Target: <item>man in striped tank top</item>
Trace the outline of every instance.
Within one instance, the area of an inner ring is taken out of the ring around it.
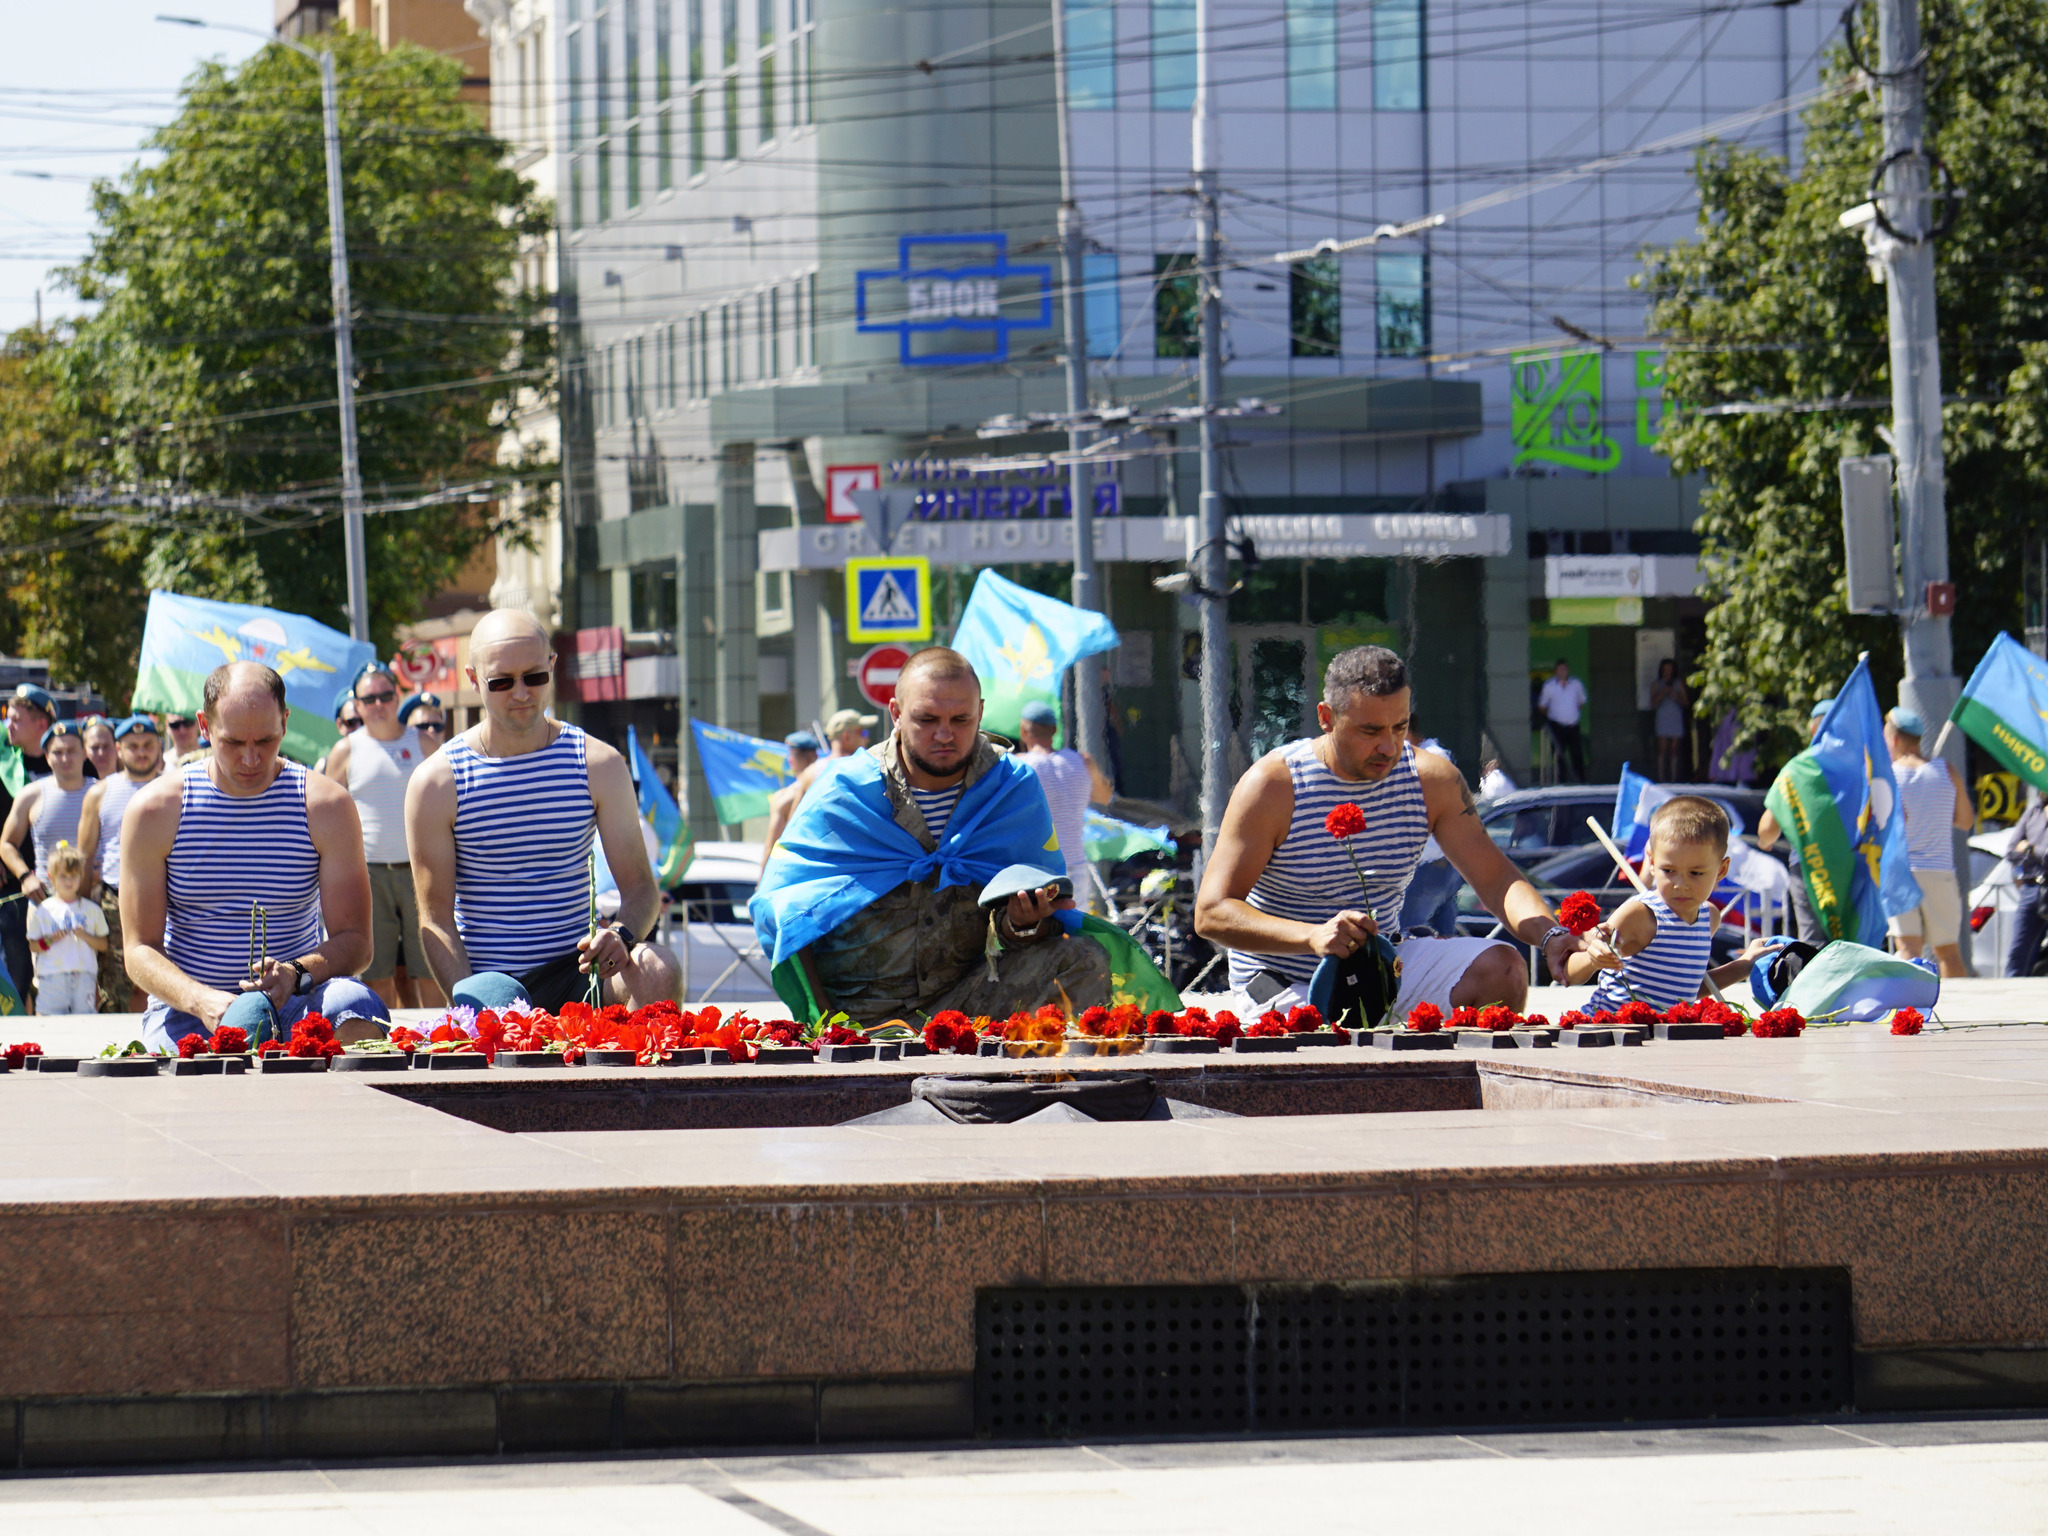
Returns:
[[[1489,911],[1519,938],[1542,951],[1554,981],[1580,943],[1486,833],[1464,777],[1448,759],[1408,744],[1411,693],[1405,663],[1385,648],[1360,645],[1331,660],[1317,714],[1323,734],[1279,748],[1256,763],[1235,788],[1197,897],[1196,931],[1230,951],[1230,981],[1262,1007],[1284,1008],[1307,1000],[1308,986],[1322,958],[1350,956],[1379,931],[1400,943],[1395,1018],[1426,1001],[1442,1009],[1500,1003],[1522,1008],[1528,979],[1519,953],[1505,942],[1461,937],[1398,937],[1398,913],[1425,845],[1432,838]],[[1357,805],[1367,826],[1343,845],[1326,831],[1324,818],[1340,802]]]
[[[208,755],[138,791],[121,822],[120,901],[128,976],[151,995],[142,1038],[153,1051],[174,1050],[179,1040],[202,1029],[210,1033],[247,994],[262,993],[284,1029],[309,1011],[328,1017],[345,1043],[383,1033],[389,1012],[353,974],[370,958],[368,884],[355,806],[343,788],[279,756],[288,715],[282,678],[266,665],[243,661],[217,667],[206,679],[199,721],[212,745]],[[252,940],[264,943],[252,966]]]
[[[134,715],[113,726],[119,771],[89,789],[82,809],[79,844],[88,872],[98,881],[96,897],[109,926],[109,943],[99,957],[99,1007],[106,1012],[143,1011],[146,1005],[142,991],[128,980],[123,958],[123,933],[119,916],[120,834],[122,819],[134,796],[163,772],[161,741],[155,722],[147,715]]]
[[[483,699],[484,721],[451,740],[414,772],[407,788],[405,826],[416,889],[425,962],[444,991],[457,1003],[501,1005],[521,997],[550,1012],[585,996],[593,974],[601,980],[603,1001],[637,1007],[678,997],[681,967],[670,949],[647,941],[659,914],[660,893],[648,858],[634,785],[620,752],[547,714],[556,663],[547,632],[530,613],[500,608],[481,620],[471,635],[469,678]],[[621,899],[616,920],[591,932],[589,854],[599,837]]]

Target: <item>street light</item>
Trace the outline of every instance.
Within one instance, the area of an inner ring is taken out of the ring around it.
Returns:
[[[344,220],[336,77],[332,50],[317,50],[261,29],[181,16],[157,15],[156,21],[190,27],[240,32],[282,45],[314,61],[320,71],[330,234],[330,261],[342,443],[342,473],[347,599],[352,639],[365,642],[370,639],[363,515],[363,498],[355,407],[350,290]]]

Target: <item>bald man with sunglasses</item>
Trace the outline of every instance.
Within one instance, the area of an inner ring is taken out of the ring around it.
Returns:
[[[638,800],[625,761],[615,749],[548,715],[555,660],[545,628],[524,611],[503,608],[486,616],[471,635],[468,677],[483,699],[483,722],[453,738],[414,772],[406,797],[406,825],[427,965],[453,1002],[497,1008],[521,999],[553,1012],[597,986],[603,1002],[638,1006],[677,998],[681,970],[673,952],[649,942],[661,899],[642,836]],[[591,932],[589,857],[593,839],[600,839],[622,902],[615,922]]]

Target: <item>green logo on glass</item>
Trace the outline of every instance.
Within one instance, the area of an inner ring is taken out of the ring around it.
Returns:
[[[1602,421],[1602,352],[1516,356],[1512,359],[1511,414],[1515,468],[1527,462],[1543,462],[1591,472],[1610,472],[1619,462],[1622,448],[1605,433]]]

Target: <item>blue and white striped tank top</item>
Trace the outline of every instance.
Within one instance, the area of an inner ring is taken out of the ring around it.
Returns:
[[[488,757],[476,751],[464,734],[443,747],[457,793],[455,920],[473,971],[497,970],[517,975],[571,952],[589,932],[589,856],[597,824],[588,782],[587,737],[577,726],[562,724],[554,741],[538,751],[511,757]]]
[[[289,960],[313,950],[320,942],[319,857],[309,830],[306,803],[307,769],[280,759],[278,775],[262,794],[248,798],[226,795],[213,784],[204,762],[182,771],[180,820],[166,867],[165,955],[189,976],[209,986],[230,990],[249,973],[253,907],[260,905],[266,914],[259,924],[270,957]]]
[[[47,876],[49,858],[61,841],[75,848],[79,845],[79,828],[84,800],[91,787],[91,780],[70,791],[61,790],[55,777],[41,781],[35,818],[31,828],[34,850],[34,870],[40,876]]]
[[[134,797],[153,780],[136,781],[124,771],[105,781],[98,809],[100,848],[100,878],[107,887],[118,889],[120,873],[121,822],[127,807]]]
[[[1905,818],[1905,830],[1910,870],[1953,871],[1955,867],[1952,833],[1956,801],[1955,785],[1947,761],[1937,758],[1910,769],[1893,765]]]
[[[1315,751],[1314,739],[1300,739],[1280,749],[1293,780],[1294,810],[1287,834],[1246,898],[1255,909],[1288,919],[1319,924],[1343,909],[1371,908],[1384,935],[1396,940],[1403,897],[1429,835],[1427,812],[1412,746],[1404,745],[1399,759],[1383,780],[1372,783],[1342,780],[1324,766]],[[1316,955],[1253,954],[1230,951],[1230,984],[1240,988],[1261,970],[1271,970],[1295,980],[1307,982],[1320,962]],[[1367,829],[1342,842],[1328,835],[1324,822],[1332,808],[1348,801],[1364,811]]]
[[[1656,933],[1648,947],[1624,960],[1625,985],[1622,973],[1602,970],[1588,1008],[1615,1011],[1631,1000],[1629,986],[1641,1000],[1661,1010],[1698,998],[1710,959],[1714,917],[1711,907],[1703,904],[1693,924],[1686,925],[1669,905],[1654,893],[1640,898],[1658,922]]]

